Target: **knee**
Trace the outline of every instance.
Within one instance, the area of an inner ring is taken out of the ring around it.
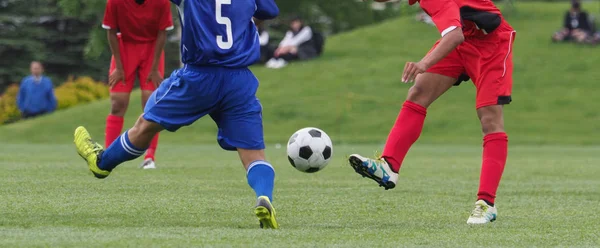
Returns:
[[[127,110],[128,105],[128,101],[124,100],[125,99],[114,98],[112,99],[111,100],[111,109],[110,113],[111,115],[120,116],[124,116]]]
[[[489,113],[491,114],[485,114],[480,117],[480,120],[482,128],[484,135],[490,134],[491,133],[504,132],[503,120],[501,115],[497,115],[493,114]]]
[[[427,91],[422,87],[417,84],[415,84],[409,89],[407,97],[407,100],[418,104],[426,108],[432,103],[431,97],[429,96]]]

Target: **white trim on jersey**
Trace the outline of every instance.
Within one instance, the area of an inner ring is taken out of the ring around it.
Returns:
[[[458,27],[456,26],[451,26],[447,28],[441,32],[441,36],[443,37],[448,33],[456,29]]]
[[[168,27],[164,30],[169,31],[174,29],[174,26],[170,26]]]
[[[102,28],[105,29],[109,30],[112,29],[111,27],[105,24],[102,24]]]

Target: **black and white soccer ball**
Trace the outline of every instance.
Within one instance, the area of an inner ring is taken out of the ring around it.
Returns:
[[[292,166],[296,168],[297,170],[308,173],[313,173],[322,170],[329,162],[332,156],[333,149],[331,140],[325,132],[317,128],[311,127],[307,127],[299,130],[292,135],[288,142],[287,149],[288,159]]]

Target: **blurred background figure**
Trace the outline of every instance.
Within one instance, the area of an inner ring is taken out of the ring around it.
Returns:
[[[305,24],[301,18],[295,17],[290,21],[289,30],[286,32],[285,36],[278,46],[274,53],[274,57],[267,62],[266,67],[276,69],[281,68],[287,65],[290,61],[311,59],[317,57],[321,54],[324,43],[322,35],[313,31],[311,27]]]
[[[22,114],[22,118],[26,119],[53,112],[57,106],[57,102],[54,93],[52,81],[47,77],[43,75],[44,69],[41,63],[37,61],[33,61],[30,65],[31,74],[23,79],[20,84],[19,92],[17,98],[17,105]]]
[[[594,26],[592,21],[590,17],[587,12],[581,10],[581,4],[579,0],[572,0],[571,3],[571,9],[565,14],[563,28],[552,36],[552,40],[556,42],[561,41],[573,41],[579,43],[589,43],[594,42]]]
[[[424,11],[420,11],[422,12],[417,13],[416,17],[415,17],[417,21],[425,23],[431,25],[436,25],[433,22],[432,18],[426,13]]]

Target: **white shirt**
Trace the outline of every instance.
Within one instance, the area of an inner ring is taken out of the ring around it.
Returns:
[[[298,34],[294,35],[292,31],[287,31],[285,36],[283,40],[280,42],[279,47],[292,46],[298,46],[305,42],[311,40],[313,35],[312,30],[309,26],[305,26]]]
[[[259,36],[259,40],[260,46],[264,46],[268,44],[269,42],[269,33],[267,31],[263,31]]]

